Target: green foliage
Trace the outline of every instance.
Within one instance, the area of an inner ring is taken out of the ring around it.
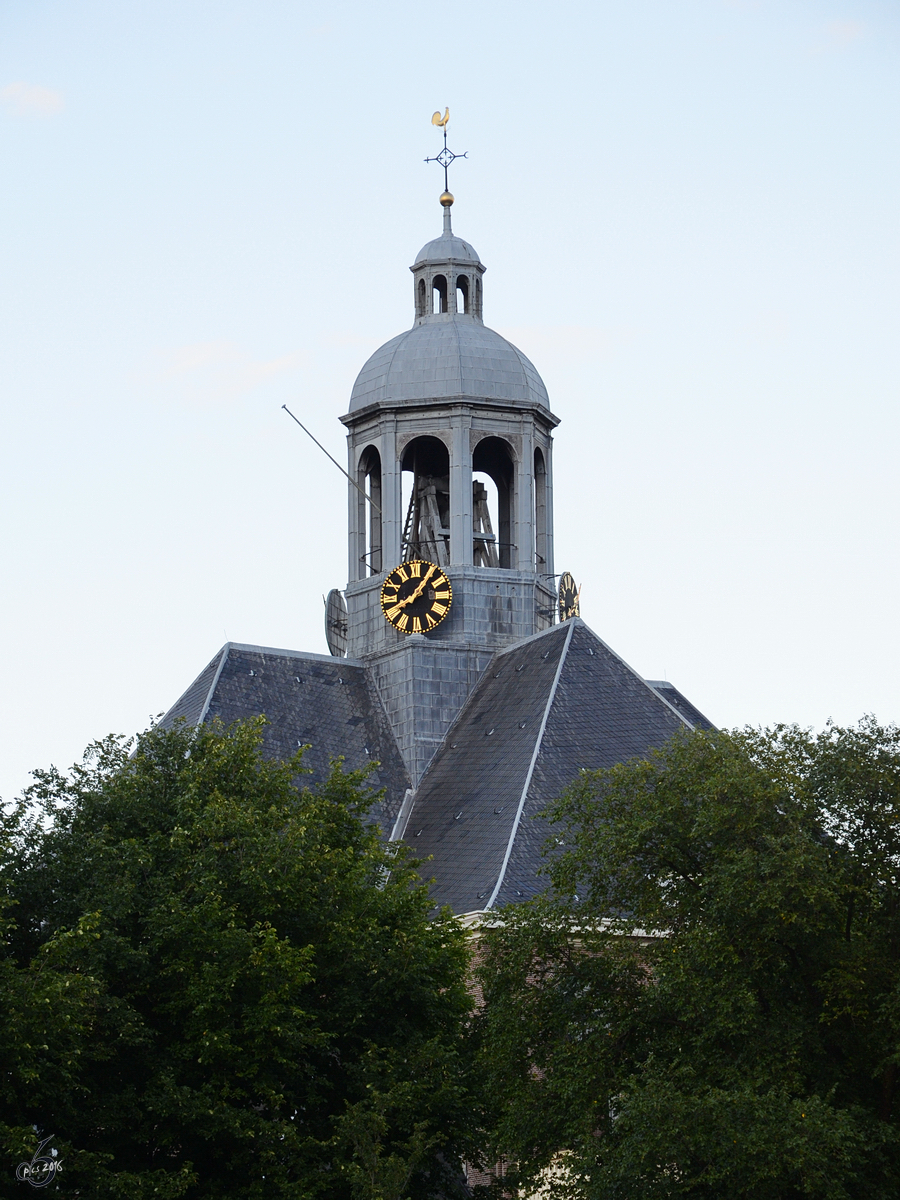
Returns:
[[[898,1067],[900,1055],[900,731],[866,720],[853,730],[830,727],[818,737],[790,726],[762,732],[687,732],[645,759],[582,775],[548,814],[556,823],[548,894],[532,904],[504,910],[503,923],[484,938],[480,976],[486,1002],[478,1022],[482,1074],[494,1104],[494,1148],[517,1164],[506,1186],[543,1179],[555,1194],[609,1200],[686,1196],[713,1200],[886,1199],[900,1194]]]
[[[430,902],[409,857],[386,846],[364,818],[374,799],[364,772],[344,772],[339,762],[319,788],[300,787],[302,752],[285,764],[262,758],[259,722],[229,728],[151,730],[133,748],[115,738],[96,745],[70,774],[42,772],[19,810],[8,818],[2,875],[7,906],[5,955],[0,962],[4,1069],[0,1133],[7,1167],[0,1174],[0,1195],[21,1195],[13,1170],[50,1133],[64,1161],[59,1194],[91,1198],[335,1197],[368,1200],[451,1193],[471,1120],[463,1072],[462,1041],[470,1007],[465,937],[450,918],[429,921]]]

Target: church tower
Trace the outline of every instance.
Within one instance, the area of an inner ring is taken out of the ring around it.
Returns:
[[[483,323],[485,268],[474,248],[451,230],[452,194],[443,192],[443,233],[423,247],[412,266],[414,318],[411,328],[385,344],[364,365],[353,388],[349,412],[341,418],[348,431],[349,515],[349,578],[346,592],[349,657],[361,659],[371,668],[414,785],[495,651],[548,628],[554,621],[556,595],[553,556],[552,431],[559,421],[551,412],[546,389],[534,366],[522,352]],[[413,559],[435,565],[448,580],[453,593],[446,616],[428,631],[403,632],[385,617],[381,590],[390,571]]]
[[[567,573],[554,585],[552,435],[557,424],[543,382],[526,355],[483,323],[485,267],[471,245],[453,233],[446,169],[455,156],[446,147],[447,112],[432,121],[444,129],[444,150],[437,160],[445,169],[442,234],[425,245],[412,264],[413,324],[370,357],[356,380],[346,416],[349,490],[349,578],[345,594],[332,590],[325,610],[330,655],[229,641],[161,719],[161,727],[266,717],[260,729],[265,755],[283,761],[305,746],[306,783],[326,780],[336,757],[351,771],[363,767],[380,798],[368,816],[389,838],[405,840],[434,880],[432,899],[469,919],[541,891],[546,808],[581,771],[607,768],[660,746],[677,731],[710,723],[670,682],[645,680],[579,618],[578,590]]]

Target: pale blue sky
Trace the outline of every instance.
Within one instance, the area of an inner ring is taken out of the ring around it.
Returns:
[[[343,479],[279,409],[288,401],[339,459],[350,387],[366,356],[412,321],[410,262],[440,225],[441,172],[421,161],[440,147],[430,113],[451,106],[450,146],[470,155],[453,169],[454,225],[486,262],[485,318],[533,358],[562,422],[556,437],[557,568],[576,574],[586,621],[646,677],[668,677],[719,724],[900,718],[897,536],[900,361],[900,10],[877,0],[679,0],[547,4],[305,4],[261,0],[2,0],[0,10],[0,356],[4,667],[0,688],[0,793],[13,795],[33,766],[69,763],[93,736],[136,729],[172,703],[226,639],[324,652],[322,593],[347,581]]]

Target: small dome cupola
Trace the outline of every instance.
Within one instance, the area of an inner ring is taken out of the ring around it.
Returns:
[[[458,316],[470,317],[479,322],[483,321],[482,278],[485,268],[472,245],[453,233],[450,210],[455,198],[446,190],[439,199],[443,207],[443,231],[441,236],[427,243],[419,253],[411,269],[414,279],[415,325],[436,320],[446,320]]]

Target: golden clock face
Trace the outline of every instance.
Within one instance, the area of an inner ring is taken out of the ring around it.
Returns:
[[[407,634],[428,632],[436,627],[448,613],[452,598],[452,589],[448,578],[438,566],[424,560],[412,560],[399,565],[388,574],[381,588],[381,606],[386,619],[399,630]]]
[[[558,596],[559,606],[559,617],[561,622],[580,615],[580,590],[577,586],[573,577],[569,572],[565,572],[560,579]]]

